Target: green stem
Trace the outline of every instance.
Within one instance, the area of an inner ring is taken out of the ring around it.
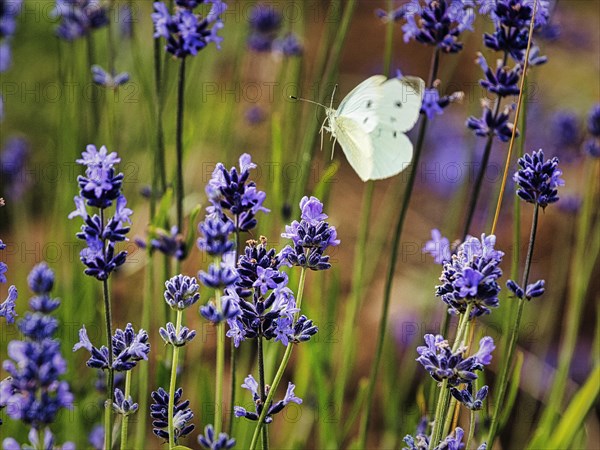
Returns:
[[[127,444],[128,426],[129,416],[125,415],[123,418],[121,432],[121,436],[120,449],[123,450],[127,449]],[[128,399],[130,395],[131,377],[131,370],[126,371],[125,386],[125,390],[124,395],[125,399]]]
[[[377,345],[375,353],[375,361],[371,368],[368,387],[364,414],[359,433],[359,448],[365,448],[368,428],[376,381],[383,351],[392,288],[398,256],[399,245],[405,220],[418,170],[426,130],[428,122],[427,116],[422,115],[414,154],[414,158],[399,214],[394,231],[390,254],[390,261],[386,277],[383,302],[378,334]],[[433,54],[428,83],[431,87],[437,76],[440,53],[437,47]]]
[[[474,410],[470,410],[470,422],[468,435],[465,446],[465,450],[469,450],[470,446],[470,444],[474,435],[475,429],[476,416]]]
[[[173,449],[175,445],[174,416],[174,404],[176,385],[177,371],[179,352],[179,347],[173,345],[173,353],[169,389],[168,416],[169,450]],[[176,319],[176,335],[179,335],[181,327],[183,312],[182,310],[177,310]]]
[[[249,450],[255,450],[258,442],[259,436],[263,427],[264,421],[272,401],[277,388],[283,376],[292,353],[293,347],[293,343],[288,343],[283,358],[277,371],[274,379],[270,386],[265,402],[257,423],[252,439]],[[306,267],[301,269],[297,300],[297,304],[298,312],[295,313],[294,323],[296,322],[301,306],[303,295],[306,276]]]
[[[224,354],[225,344],[225,330],[223,322],[219,322],[216,326],[217,335],[216,352],[216,374],[215,397],[215,414],[214,425],[215,435],[218,436],[222,429],[223,416],[222,412],[223,406],[223,381],[225,353]],[[215,292],[215,300],[217,312],[221,313],[221,295],[218,289]]]
[[[109,367],[107,370],[108,381],[107,379],[107,399],[105,403],[105,449],[112,448],[113,409],[112,407],[114,392],[114,378],[112,344],[112,329],[111,308],[108,287],[108,280],[103,280],[104,303],[107,339],[108,357],[108,363]]]
[[[258,356],[259,384],[261,400],[265,406],[266,404],[266,390],[265,383],[264,364],[263,343],[263,339],[260,334],[257,338],[258,350],[257,348]],[[268,450],[269,446],[269,441],[267,432],[268,428],[264,426],[261,433],[262,437],[262,444],[263,450]]]
[[[491,449],[495,439],[507,387],[509,382],[508,377],[509,372],[512,365],[521,320],[524,306],[526,300],[522,298],[517,300],[519,302],[516,317],[512,327],[509,341],[499,379],[498,386],[498,390],[494,412],[492,416],[487,442]],[[534,246],[537,230],[539,211],[539,204],[534,205],[532,224],[524,271],[521,288],[526,289],[529,277]]]
[[[176,140],[176,162],[177,166],[176,183],[176,194],[177,222],[178,232],[183,234],[183,199],[184,195],[183,172],[183,133],[184,111],[185,76],[185,68],[186,58],[182,58],[180,64],[178,82],[177,111]]]
[[[156,136],[152,186],[152,193],[150,201],[151,212],[150,215],[152,219],[155,214],[156,202],[158,191],[162,195],[166,188],[166,172],[163,125],[162,121],[163,117],[162,83],[161,54],[161,50],[160,39],[154,39],[154,70],[155,92]]]

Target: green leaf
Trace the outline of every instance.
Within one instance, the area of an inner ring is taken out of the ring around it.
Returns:
[[[172,448],[172,450],[193,450],[189,447],[181,445],[177,445]]]
[[[201,206],[197,204],[193,209],[189,215],[188,220],[189,224],[188,228],[188,232],[186,238],[186,248],[188,252],[193,248],[195,241],[197,230],[196,224],[198,216],[201,211]]]
[[[503,429],[511,414],[518,392],[524,359],[522,352],[517,352],[515,364],[509,387],[509,388],[503,409],[503,413],[499,421],[500,427],[498,428]]]
[[[165,192],[161,199],[157,209],[156,214],[151,224],[154,227],[158,227],[163,228],[167,226],[169,214],[170,209],[173,204],[173,189],[169,187]]]
[[[586,416],[594,405],[598,397],[600,389],[600,365],[597,365],[585,383],[574,396],[558,424],[553,433],[548,441],[554,448],[570,448],[573,441],[579,429],[581,428]]]

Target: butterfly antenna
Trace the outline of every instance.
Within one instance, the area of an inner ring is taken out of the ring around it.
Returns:
[[[338,84],[336,83],[333,90],[330,102],[330,109],[333,109],[333,103],[336,90],[337,90]]]
[[[290,99],[307,102],[313,104],[320,106],[326,109],[327,109],[327,106],[322,104],[321,103],[299,97],[294,96],[290,96]]]

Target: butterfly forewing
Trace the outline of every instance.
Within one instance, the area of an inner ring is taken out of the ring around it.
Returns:
[[[378,106],[381,102],[383,93],[382,87],[387,78],[382,75],[375,75],[362,82],[348,94],[340,104],[336,112],[336,117],[345,117],[353,120],[367,133],[373,130],[377,124],[377,110]]]
[[[367,181],[373,170],[373,146],[368,133],[364,131],[360,125],[352,119],[345,117],[338,117],[334,126],[334,134],[346,156],[347,160],[355,171],[363,181]]]

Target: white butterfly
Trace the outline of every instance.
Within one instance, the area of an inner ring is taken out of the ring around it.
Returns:
[[[384,75],[375,75],[362,82],[349,93],[340,104],[337,110],[331,106],[326,108],[326,118],[321,129],[321,134],[324,129],[330,132],[335,141],[339,142],[349,163],[363,181],[383,179],[396,175],[406,168],[412,160],[413,145],[404,133],[410,130],[415,124],[419,116],[425,85],[422,79],[411,77],[387,79]]]

